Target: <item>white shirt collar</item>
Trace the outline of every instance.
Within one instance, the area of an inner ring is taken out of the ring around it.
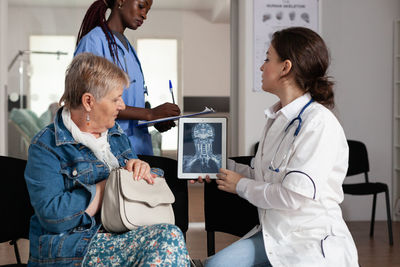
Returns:
[[[266,117],[267,118],[271,119],[275,119],[279,114],[283,114],[288,120],[290,120],[296,117],[303,106],[304,107],[311,99],[311,95],[308,93],[306,93],[301,96],[297,98],[284,107],[280,108],[281,104],[280,101],[279,101],[270,107],[264,110]]]

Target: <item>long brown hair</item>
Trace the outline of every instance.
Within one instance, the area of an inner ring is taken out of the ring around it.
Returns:
[[[115,64],[118,60],[117,45],[114,36],[108,26],[106,20],[106,12],[108,8],[113,9],[115,2],[115,0],[96,0],[88,9],[83,20],[79,31],[76,45],[78,45],[81,39],[95,27],[100,26],[104,33],[107,39],[109,50]]]
[[[271,44],[277,52],[281,60],[290,60],[292,64],[292,69],[288,75],[293,75],[295,81],[304,91],[309,92],[314,100],[329,108],[334,108],[334,97],[333,88],[334,82],[330,80],[330,77],[326,76],[326,73],[330,63],[329,53],[325,43],[319,35],[310,29],[301,27],[291,27],[274,33],[272,39]]]

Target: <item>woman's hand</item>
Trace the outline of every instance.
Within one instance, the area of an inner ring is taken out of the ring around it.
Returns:
[[[144,179],[145,180],[150,184],[154,184],[154,179],[156,175],[151,173],[150,171],[151,169],[148,163],[145,162],[138,159],[130,159],[126,164],[125,168],[129,171],[133,172],[133,179],[136,180]]]
[[[217,174],[218,180],[217,178],[216,182],[218,185],[218,189],[228,192],[237,194],[236,193],[236,186],[240,179],[244,177],[244,176],[238,173],[225,169],[221,168],[219,174]]]
[[[91,216],[93,216],[99,212],[100,211],[103,199],[105,186],[107,180],[105,179],[95,184],[96,188],[96,192],[95,196],[92,201],[89,205],[85,211]]]

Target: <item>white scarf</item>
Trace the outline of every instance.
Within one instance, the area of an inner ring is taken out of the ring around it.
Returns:
[[[65,126],[71,133],[73,138],[79,143],[81,143],[91,149],[97,158],[106,164],[110,170],[120,167],[118,161],[111,151],[110,146],[108,142],[107,137],[108,130],[102,133],[100,137],[96,138],[91,134],[86,132],[82,132],[78,127],[72,120],[70,110],[64,107],[62,111],[62,118]]]

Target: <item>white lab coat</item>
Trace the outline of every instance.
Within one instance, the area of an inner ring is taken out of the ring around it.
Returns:
[[[290,145],[293,140],[293,134],[297,124],[289,130],[275,158],[274,166],[278,165],[286,152],[287,156],[280,168],[280,173],[269,170],[270,163],[284,134],[284,130],[291,120],[295,118],[303,107],[311,98],[309,94],[304,94],[276,113],[277,104],[265,111],[268,119],[261,138],[258,152],[254,160],[254,169],[244,165],[228,163],[229,168],[241,173],[247,177],[240,180],[236,188],[239,195],[247,200],[258,208],[259,218],[261,225],[250,231],[244,238],[251,236],[262,229],[266,254],[274,267],[282,266],[311,267],[331,266],[333,267],[358,266],[357,250],[351,235],[343,219],[339,205],[343,200],[342,183],[345,177],[348,165],[348,146],[342,127],[330,111],[315,101],[308,106],[302,115],[302,127],[294,143]]]

